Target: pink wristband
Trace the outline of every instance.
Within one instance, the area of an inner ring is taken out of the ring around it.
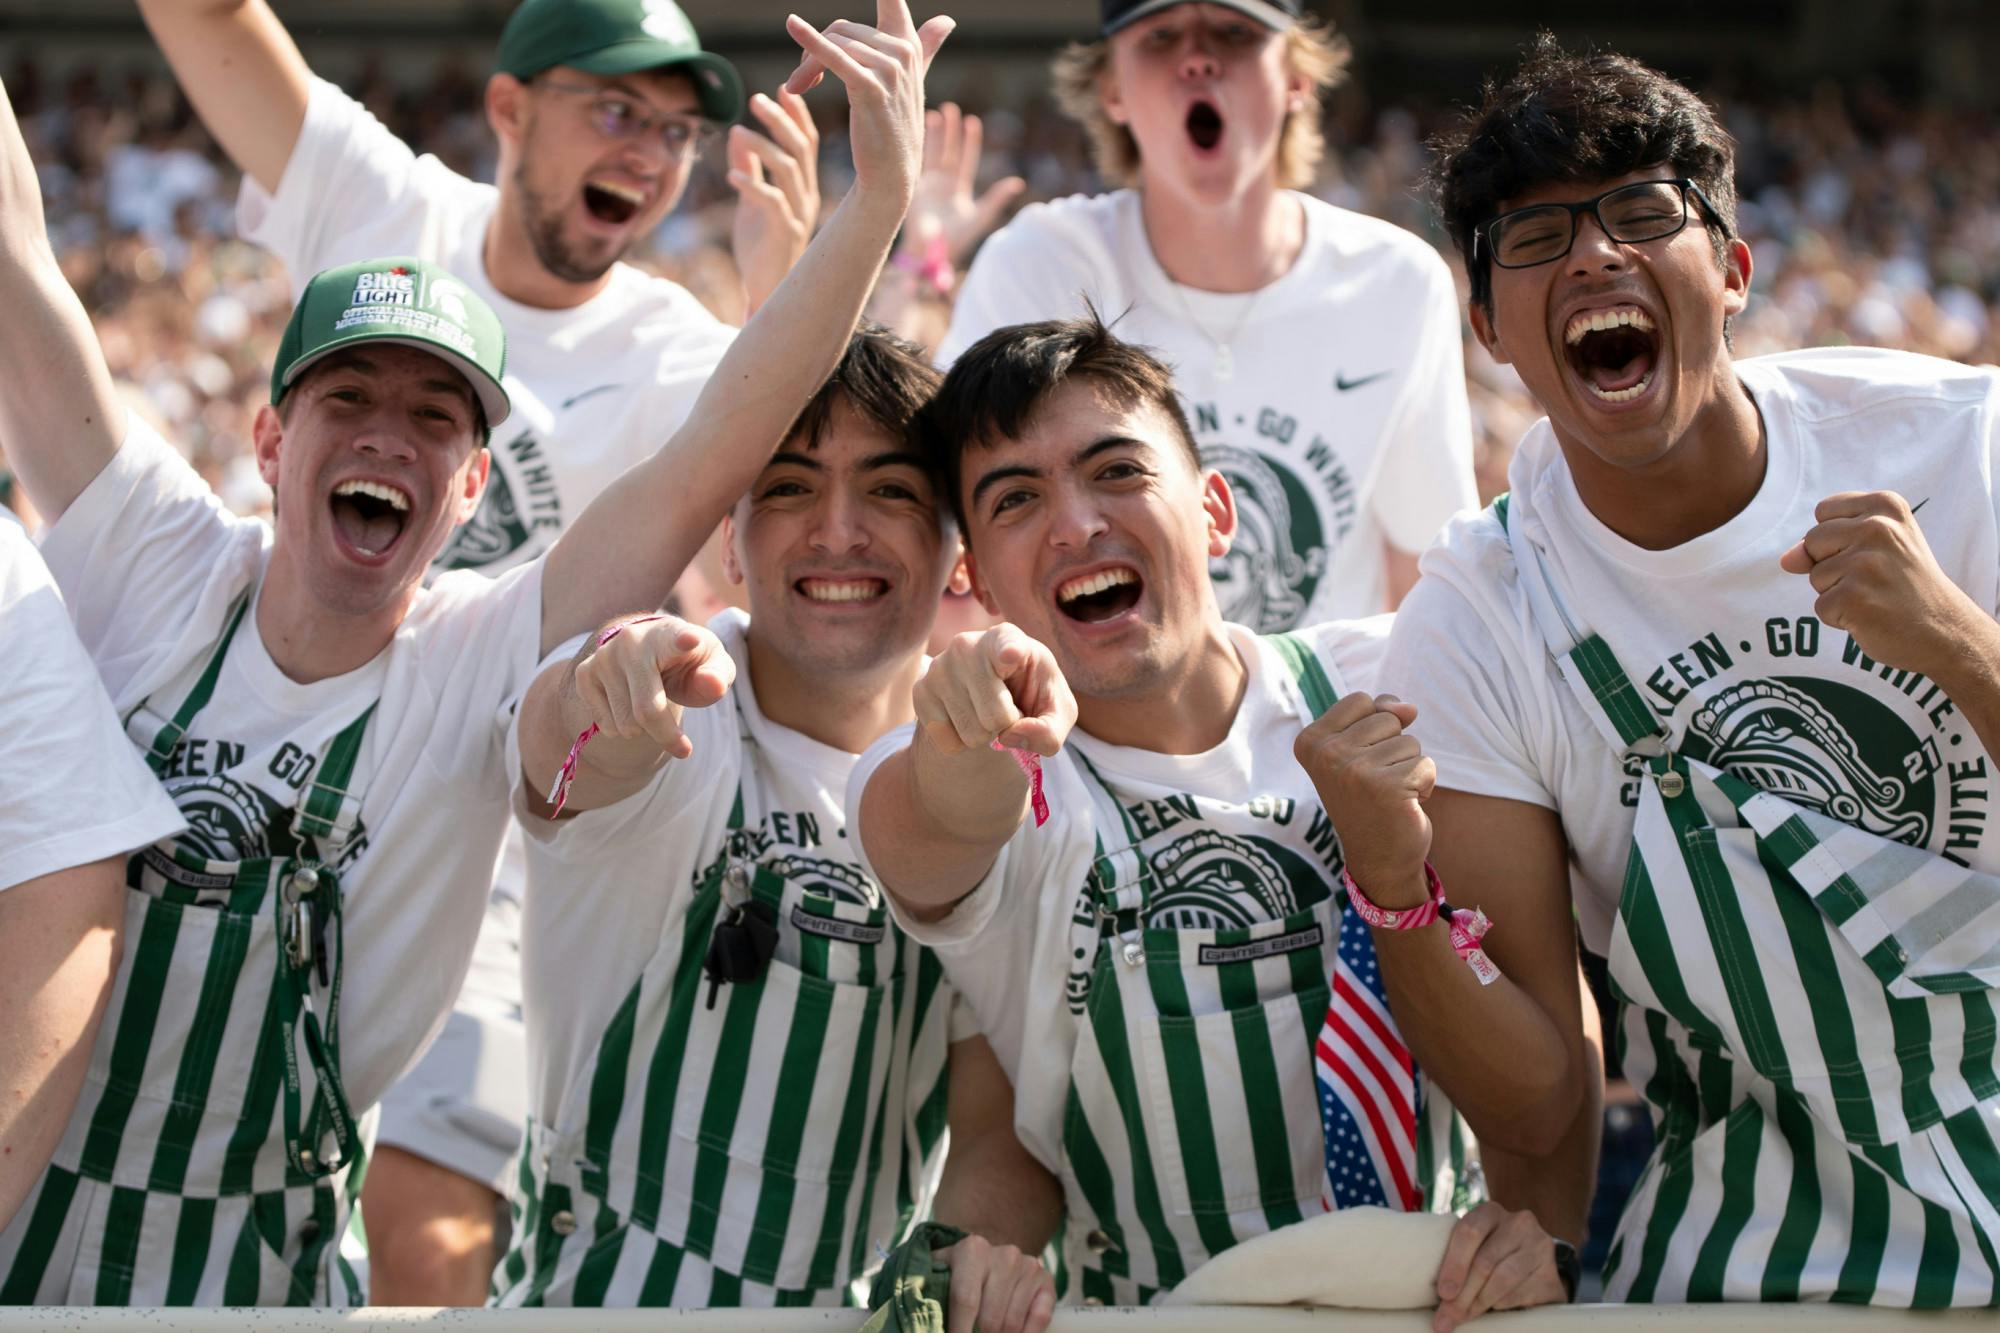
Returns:
[[[546,802],[554,807],[549,818],[559,816],[566,802],[568,791],[573,781],[583,748],[600,730],[594,721],[573,742],[549,792]],[[652,615],[621,622],[602,631],[597,638],[595,648],[601,648],[628,627],[663,619],[662,615]]]
[[[1489,985],[1501,976],[1498,968],[1483,951],[1481,942],[1492,926],[1490,920],[1478,909],[1454,909],[1445,901],[1441,879],[1427,860],[1424,865],[1429,898],[1414,908],[1385,909],[1371,901],[1344,867],[1342,881],[1354,910],[1371,927],[1400,931],[1423,928],[1443,918],[1448,923],[1450,944],[1456,954],[1468,964],[1482,986]]]
[[[1040,758],[1030,751],[1004,745],[996,738],[991,744],[991,748],[1009,755],[1029,781],[1031,790],[1031,804],[1036,828],[1043,826],[1049,817],[1049,807],[1045,798]]]

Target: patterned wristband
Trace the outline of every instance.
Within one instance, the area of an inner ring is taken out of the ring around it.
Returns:
[[[1429,898],[1415,908],[1385,909],[1371,901],[1346,869],[1342,869],[1342,882],[1348,894],[1350,904],[1361,918],[1372,927],[1399,931],[1423,928],[1443,918],[1448,924],[1451,947],[1467,964],[1484,987],[1499,979],[1500,971],[1483,950],[1480,943],[1491,927],[1491,921],[1478,909],[1454,909],[1446,902],[1440,877],[1427,860],[1424,865]]]
[[[584,747],[599,731],[598,725],[593,721],[574,741],[552,785],[546,802],[554,807],[549,817],[553,819],[561,814]],[[602,630],[593,647],[600,649],[628,627],[664,619],[662,615],[648,615],[621,622]]]

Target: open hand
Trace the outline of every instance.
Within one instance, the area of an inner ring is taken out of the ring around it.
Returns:
[[[733,249],[746,292],[749,313],[754,313],[797,261],[809,243],[820,205],[817,171],[819,136],[813,119],[801,96],[781,88],[776,98],[760,93],[750,98],[749,111],[765,127],[763,133],[740,124],[730,129],[728,142],[729,180],[739,195],[733,227]]]
[[[628,624],[577,666],[573,675],[576,695],[601,733],[620,738],[651,737],[671,758],[686,759],[693,748],[680,727],[682,708],[712,706],[726,691],[736,675],[734,661],[710,630],[670,616]]]
[[[1011,624],[1003,623],[984,631],[958,634],[930,663],[912,693],[919,728],[940,753],[949,755],[987,746],[997,739],[1003,745],[1051,758],[1060,750],[1077,718],[1077,704],[1050,650]]]
[[[1002,213],[1027,189],[1024,179],[1012,175],[990,185],[983,193],[975,194],[983,143],[983,125],[978,115],[962,114],[956,103],[947,102],[925,114],[923,165],[912,204],[903,249],[920,257],[935,237],[943,242],[946,259],[960,267],[981,238],[996,225]]]
[[[907,207],[922,165],[924,78],[932,59],[956,22],[939,15],[916,27],[906,0],[877,0],[877,20],[874,27],[844,19],[829,24],[823,32],[795,14],[787,19],[787,30],[805,54],[784,87],[801,95],[830,72],[846,86],[850,109],[850,140],[858,189],[878,193],[900,210]]]
[[[1460,1218],[1451,1235],[1435,1281],[1439,1301],[1433,1322],[1434,1333],[1447,1333],[1488,1310],[1508,1310],[1567,1301],[1569,1296],[1555,1265],[1555,1244],[1531,1211],[1511,1211],[1489,1200]]]

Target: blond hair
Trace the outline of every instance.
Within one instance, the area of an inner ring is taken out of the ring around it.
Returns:
[[[1320,121],[1321,97],[1341,80],[1352,52],[1347,42],[1321,21],[1309,16],[1300,19],[1283,33],[1287,69],[1307,79],[1310,105],[1286,114],[1277,153],[1277,182],[1281,188],[1304,189],[1312,183],[1326,147]],[[1102,106],[1101,89],[1109,71],[1110,41],[1102,39],[1086,43],[1071,43],[1055,56],[1051,68],[1054,93],[1060,108],[1086,130],[1096,171],[1112,186],[1137,185],[1141,158],[1138,145],[1128,128],[1113,121]]]

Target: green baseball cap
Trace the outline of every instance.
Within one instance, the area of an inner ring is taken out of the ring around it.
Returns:
[[[495,69],[524,80],[559,64],[605,77],[655,69],[683,72],[693,82],[704,117],[729,124],[740,117],[745,101],[740,77],[730,61],[702,50],[691,22],[673,0],[524,0],[511,16],[501,34]]]
[[[275,406],[304,372],[326,356],[366,342],[404,345],[437,356],[463,375],[484,410],[489,428],[507,419],[511,401],[500,382],[505,370],[505,334],[498,318],[484,300],[441,267],[413,257],[389,257],[324,270],[312,278],[299,298],[282,337],[272,375],[271,400]]]

